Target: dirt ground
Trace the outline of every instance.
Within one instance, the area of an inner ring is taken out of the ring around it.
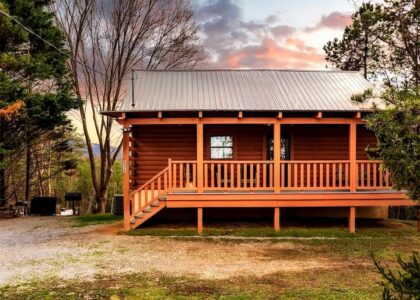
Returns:
[[[146,274],[163,273],[169,276],[194,276],[201,279],[221,279],[236,276],[263,276],[282,271],[297,272],[308,270],[343,267],[343,262],[308,251],[307,246],[285,241],[276,244],[270,241],[225,242],[227,241],[185,240],[166,238],[117,235],[120,224],[104,225],[95,225],[84,227],[75,227],[71,219],[56,217],[27,217],[0,221],[0,285],[11,284],[34,280],[42,280],[47,278],[92,280],[97,276],[123,275],[133,273],[142,273]]]

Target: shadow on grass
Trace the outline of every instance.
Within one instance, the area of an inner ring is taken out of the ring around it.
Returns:
[[[328,220],[307,219],[303,220],[282,222],[282,227],[280,232],[275,232],[270,224],[261,222],[259,223],[252,222],[218,223],[214,223],[205,224],[203,234],[200,236],[207,237],[221,236],[248,237],[263,237],[270,238],[285,237],[308,238],[373,238],[390,237],[413,236],[420,237],[420,233],[416,232],[415,222],[392,220],[374,220],[362,219],[357,221],[357,234],[352,234],[347,231],[346,223],[341,220]],[[155,223],[148,226],[138,228],[125,234],[136,236],[183,236],[188,237],[199,236],[196,229],[195,224],[187,223],[176,224],[172,223],[160,224]]]
[[[74,217],[74,221],[76,222],[75,226],[78,227],[82,227],[92,225],[103,224],[107,224],[123,220],[122,216],[117,216],[110,213],[99,213],[97,214],[90,214]]]

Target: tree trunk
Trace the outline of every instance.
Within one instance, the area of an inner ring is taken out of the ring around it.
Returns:
[[[30,137],[28,132],[27,136],[26,149],[26,162],[25,181],[25,201],[29,201],[30,193],[30,175],[31,167],[30,169],[31,163],[31,152]]]

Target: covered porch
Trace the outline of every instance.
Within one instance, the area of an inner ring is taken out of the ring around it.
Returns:
[[[236,117],[204,117],[201,111],[196,117],[165,117],[159,112],[156,118],[129,118],[120,121],[124,126],[124,158],[130,170],[125,173],[124,185],[126,209],[125,225],[134,229],[162,208],[197,208],[198,230],[202,230],[203,209],[207,207],[273,207],[274,229],[280,230],[280,207],[349,207],[349,232],[355,232],[356,207],[370,206],[413,205],[402,192],[392,190],[391,176],[382,166],[381,161],[368,159],[365,150],[367,143],[374,147],[374,136],[366,131],[360,112],[342,117],[333,116],[327,117],[320,112],[302,117],[284,117],[280,113],[273,117],[252,116],[246,118],[241,111]],[[145,216],[145,210],[152,212]]]

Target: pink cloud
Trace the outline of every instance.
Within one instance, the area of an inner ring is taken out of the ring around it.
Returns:
[[[302,50],[296,49],[291,49],[279,46],[276,41],[270,38],[264,38],[260,45],[247,46],[234,51],[229,51],[219,58],[218,67],[229,68],[239,68],[243,67],[248,68],[290,68],[305,69],[317,67],[324,62],[324,55],[317,53],[313,48],[303,46]]]
[[[306,30],[310,32],[324,28],[337,29],[343,29],[347,26],[351,25],[352,23],[351,15],[342,13],[340,12],[334,11],[327,15],[323,15],[318,23],[318,24],[313,27],[307,27]]]

